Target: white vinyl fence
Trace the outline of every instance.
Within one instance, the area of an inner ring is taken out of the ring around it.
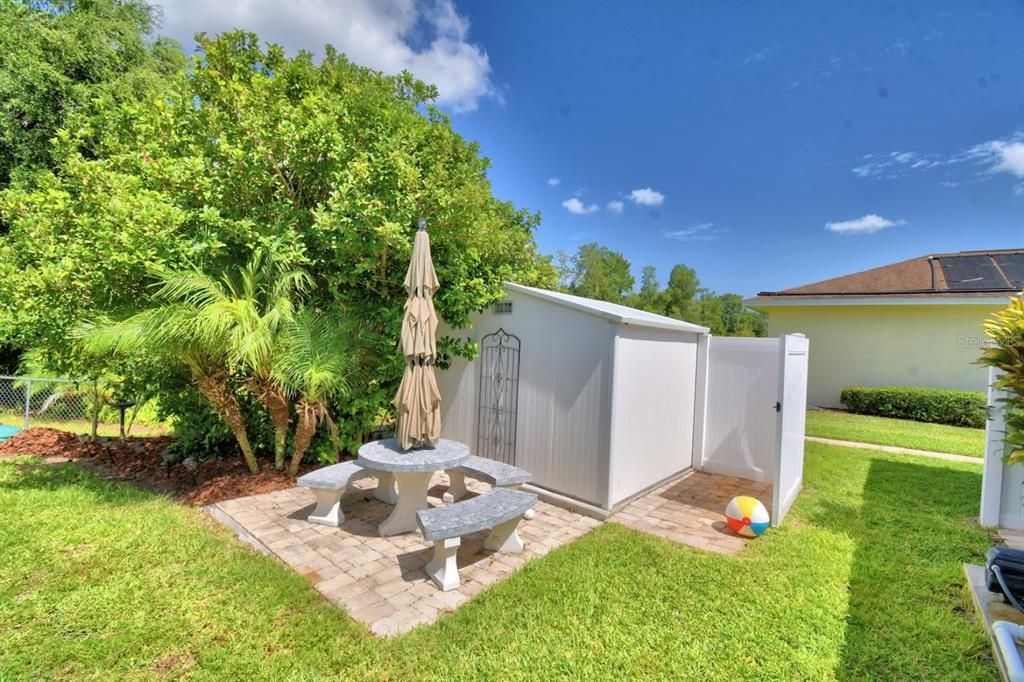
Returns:
[[[993,367],[989,373],[988,404],[988,419],[986,423],[986,451],[983,470],[980,521],[983,526],[1024,529],[1024,465],[1008,465],[1003,462],[1005,451],[1005,432],[1004,407],[1000,401],[1006,394],[992,386],[999,375]]]
[[[774,408],[778,392],[779,339],[775,338],[736,338],[712,336],[709,341],[709,363],[707,389],[706,420],[703,458],[695,467],[708,472],[745,478],[763,482],[771,482],[778,430],[777,415]]]
[[[710,336],[709,343],[703,438],[703,447],[695,449],[694,469],[771,483],[773,487],[772,524],[778,526],[802,487],[806,390],[809,344],[805,336],[794,334],[770,339],[720,337]]]

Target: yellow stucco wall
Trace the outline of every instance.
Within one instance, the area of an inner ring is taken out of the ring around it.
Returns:
[[[978,357],[983,335],[982,321],[1003,306],[993,304],[979,305],[967,304],[949,305],[927,304],[923,305],[821,306],[757,306],[769,315],[768,334],[773,337],[786,333],[804,333],[810,340],[808,400],[811,405],[838,407],[841,389],[849,385],[899,385],[984,390],[988,371],[971,363]]]

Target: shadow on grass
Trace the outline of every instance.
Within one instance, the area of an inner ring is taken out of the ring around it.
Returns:
[[[874,458],[868,468],[860,507],[826,500],[815,523],[847,534],[856,544],[850,575],[846,632],[838,674],[841,679],[853,675],[889,679],[931,670],[938,676],[962,679],[991,676],[988,644],[964,600],[962,562],[979,561],[988,544],[988,535],[973,523],[979,507],[980,473]]]
[[[84,492],[107,504],[120,505],[135,504],[157,496],[129,486],[106,480],[70,462],[51,464],[42,463],[39,459],[26,457],[0,463],[0,494],[7,492],[16,493],[34,490],[39,491],[55,491],[72,488],[76,491]]]

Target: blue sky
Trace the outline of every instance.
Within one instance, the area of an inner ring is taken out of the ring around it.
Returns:
[[[494,193],[544,215],[537,237],[544,252],[571,251],[594,240],[624,253],[638,270],[654,264],[663,280],[676,262],[693,266],[706,287],[749,295],[765,289],[779,289],[931,252],[1024,245],[1024,3],[826,3],[524,2],[334,2],[306,0],[287,5],[247,0],[207,3],[167,0],[165,31],[191,48],[191,33],[244,26],[292,50],[331,42],[357,62],[391,72],[404,67],[437,84],[457,131],[478,141],[491,162]]]

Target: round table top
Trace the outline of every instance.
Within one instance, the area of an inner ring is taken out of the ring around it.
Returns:
[[[469,457],[469,447],[461,443],[441,438],[434,448],[420,448],[403,451],[399,446],[395,438],[367,442],[359,448],[356,463],[365,468],[386,472],[409,473],[420,473],[437,471],[458,466]]]

